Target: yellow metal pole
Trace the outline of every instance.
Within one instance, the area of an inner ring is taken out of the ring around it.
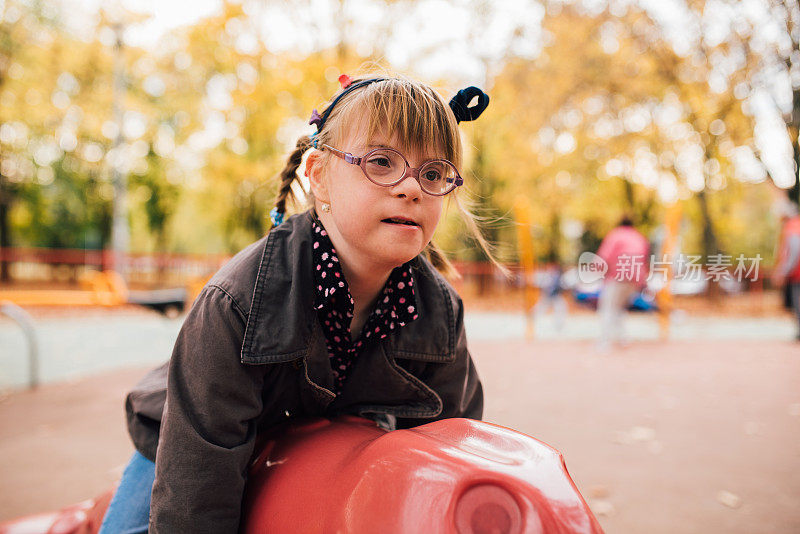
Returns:
[[[516,201],[514,207],[520,263],[522,271],[524,294],[524,310],[526,317],[526,339],[531,341],[534,337],[534,317],[533,310],[539,292],[533,282],[535,270],[535,260],[529,202],[525,196],[519,196]]]

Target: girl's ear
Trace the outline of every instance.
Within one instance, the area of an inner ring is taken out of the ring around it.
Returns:
[[[310,188],[315,198],[322,202],[329,202],[329,195],[327,185],[327,175],[324,163],[323,153],[315,149],[307,156],[305,173],[309,180]]]

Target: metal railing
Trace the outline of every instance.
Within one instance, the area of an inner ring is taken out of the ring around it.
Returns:
[[[6,301],[0,302],[0,313],[4,314],[19,324],[28,343],[29,388],[34,388],[38,386],[39,382],[39,367],[38,344],[34,323],[30,315],[21,307],[13,303]]]

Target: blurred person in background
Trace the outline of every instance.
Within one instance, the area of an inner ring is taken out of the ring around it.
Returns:
[[[800,216],[798,212],[798,207],[794,203],[788,202],[785,206],[781,215],[781,230],[778,245],[777,262],[772,275],[772,281],[775,287],[781,287],[785,285],[789,292],[791,307],[797,319],[798,331],[795,339],[800,341]]]
[[[563,295],[564,286],[563,281],[563,267],[559,262],[547,269],[546,278],[542,287],[542,296],[536,304],[534,308],[534,313],[539,314],[547,313],[548,310],[552,310],[553,316],[553,324],[556,332],[561,332],[564,325],[567,313],[567,303]]]
[[[598,349],[602,352],[610,350],[613,344],[623,341],[623,323],[624,313],[632,297],[645,286],[648,275],[649,259],[649,242],[634,226],[629,216],[624,216],[618,226],[606,235],[599,248],[597,254],[608,266],[598,304],[601,322],[601,331]]]

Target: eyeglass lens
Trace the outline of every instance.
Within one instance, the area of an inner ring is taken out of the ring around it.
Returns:
[[[398,152],[380,149],[371,152],[367,155],[363,167],[369,179],[379,184],[389,185],[398,182],[406,170],[406,162]],[[457,175],[456,169],[446,161],[434,160],[423,165],[419,170],[419,182],[423,190],[434,195],[440,195],[454,188]]]

